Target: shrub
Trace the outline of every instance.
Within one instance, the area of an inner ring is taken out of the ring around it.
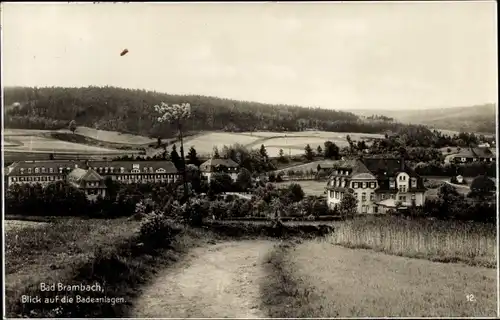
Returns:
[[[153,212],[146,215],[145,219],[141,222],[140,229],[140,238],[144,243],[148,244],[163,245],[161,246],[169,245],[174,237],[180,232],[180,228],[174,228],[174,221],[169,219],[164,214]]]
[[[221,220],[227,217],[228,209],[228,205],[226,202],[222,201],[212,201],[214,202],[210,202],[209,209],[208,213],[210,217],[212,217],[216,220]]]

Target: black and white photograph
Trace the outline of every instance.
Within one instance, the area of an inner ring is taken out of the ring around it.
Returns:
[[[1,45],[3,278],[3,318],[225,318],[248,319],[279,318],[493,318],[500,317],[498,251],[498,48],[497,1],[175,2],[6,2],[0,3]]]

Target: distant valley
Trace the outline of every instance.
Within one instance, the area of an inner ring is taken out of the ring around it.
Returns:
[[[496,116],[496,103],[485,104],[472,106],[432,109],[404,110],[365,109],[349,110],[354,114],[367,117],[373,115],[382,115],[390,117],[397,121],[404,123],[421,124],[434,128],[460,132],[461,131],[485,133],[495,133],[496,123],[495,124]]]

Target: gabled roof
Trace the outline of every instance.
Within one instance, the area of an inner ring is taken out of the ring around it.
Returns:
[[[85,181],[100,181],[104,180],[102,176],[101,176],[93,170],[91,169],[86,170],[81,168],[77,168],[73,170],[68,174],[68,178],[69,178],[78,182]]]
[[[210,171],[212,166],[213,167],[221,166],[230,167],[237,167],[239,166],[236,162],[231,159],[215,158],[217,159],[212,158],[200,165],[200,169],[203,171]]]

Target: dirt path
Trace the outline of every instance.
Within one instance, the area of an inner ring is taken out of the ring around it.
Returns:
[[[261,318],[266,316],[259,308],[260,303],[259,282],[263,280],[265,274],[263,270],[264,258],[273,246],[273,242],[261,240],[253,241],[232,241],[211,246],[194,249],[184,263],[174,270],[166,270],[164,274],[159,276],[154,284],[146,289],[136,302],[131,317],[150,318],[193,318],[227,317],[238,318]]]

